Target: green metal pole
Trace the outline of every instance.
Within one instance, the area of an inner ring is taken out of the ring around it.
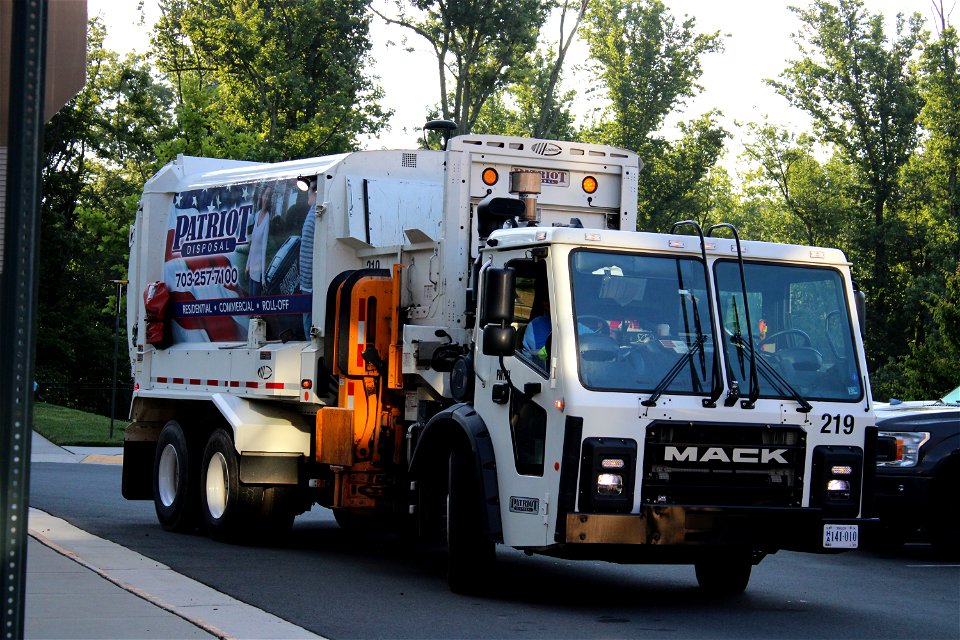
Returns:
[[[24,637],[29,485],[38,276],[39,210],[41,191],[41,169],[47,0],[18,0],[12,3],[10,78],[9,107],[9,120],[5,233],[0,261],[0,528],[0,638],[11,640]]]

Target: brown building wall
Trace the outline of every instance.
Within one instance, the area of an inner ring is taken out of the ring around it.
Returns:
[[[48,120],[83,87],[85,82],[86,48],[87,0],[48,0],[47,37],[44,104],[44,121]],[[3,272],[3,251],[6,211],[7,150],[9,127],[9,104],[11,96],[20,88],[11,85],[11,56],[13,3],[25,0],[0,0],[0,273]]]

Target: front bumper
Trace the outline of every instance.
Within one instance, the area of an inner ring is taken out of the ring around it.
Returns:
[[[886,474],[878,469],[876,480],[875,502],[876,510],[882,522],[887,526],[910,529],[925,525],[935,510],[931,510],[931,497],[933,478],[926,476],[899,474]]]
[[[607,545],[619,546],[624,545],[667,547],[740,547],[770,553],[783,549],[821,553],[835,553],[839,549],[823,547],[824,524],[858,525],[861,531],[876,524],[876,520],[860,518],[834,518],[826,516],[820,508],[756,508],[670,505],[666,506],[644,506],[638,514],[575,513],[566,515],[563,540],[566,545],[588,546]]]

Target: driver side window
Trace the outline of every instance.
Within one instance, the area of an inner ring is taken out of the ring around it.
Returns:
[[[518,272],[516,283],[517,300],[515,306],[515,324],[518,329],[518,343],[517,356],[543,373],[547,370],[551,346],[552,324],[548,282],[544,265],[540,262],[523,264],[510,263]]]

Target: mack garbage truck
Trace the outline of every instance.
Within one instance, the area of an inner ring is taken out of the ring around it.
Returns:
[[[152,499],[160,525],[170,531],[200,530],[219,540],[277,537],[314,504],[331,510],[340,526],[401,531],[410,543],[445,545],[451,589],[465,592],[490,583],[497,545],[558,558],[693,565],[699,586],[710,593],[735,594],[745,590],[753,566],[780,549],[830,553],[856,548],[868,518],[876,430],[859,320],[863,312],[844,254],[834,249],[743,240],[732,226],[681,221],[662,233],[637,232],[637,187],[642,164],[634,153],[610,146],[487,135],[451,137],[443,150],[367,151],[278,163],[258,163],[180,156],[147,181],[130,235],[128,335],[135,389],[124,444],[122,493],[128,499]]]

